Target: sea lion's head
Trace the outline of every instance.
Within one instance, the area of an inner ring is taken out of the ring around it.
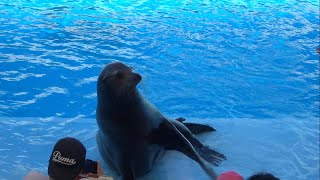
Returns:
[[[126,65],[120,62],[114,62],[106,65],[101,72],[98,78],[98,86],[97,84],[98,97],[103,95],[112,96],[116,96],[117,98],[120,96],[129,96],[136,92],[136,88],[137,84],[141,81],[142,77],[137,73],[135,73],[133,68]]]

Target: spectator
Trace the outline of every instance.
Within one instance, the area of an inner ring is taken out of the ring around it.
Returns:
[[[269,173],[261,172],[263,173],[258,173],[254,175],[252,175],[252,176],[247,179],[249,180],[280,180],[280,179],[276,177]]]
[[[103,171],[100,165],[100,162],[98,162],[97,169],[97,174],[91,174],[93,173],[85,174],[81,174],[85,166],[86,156],[86,149],[82,143],[78,140],[74,138],[67,137],[59,140],[55,145],[52,152],[49,160],[48,173],[49,176],[47,176],[34,172],[29,173],[23,180],[78,180],[84,177],[93,177],[99,179],[107,179],[103,175]]]
[[[226,172],[225,172],[219,175],[217,179],[218,180],[244,180],[244,178],[239,174],[234,171],[228,171]]]

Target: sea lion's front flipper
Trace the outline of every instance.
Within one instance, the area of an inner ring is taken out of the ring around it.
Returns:
[[[164,121],[164,122],[160,124],[158,128],[153,130],[149,137],[150,143],[157,144],[164,146],[166,149],[177,150],[183,153],[189,157],[197,162],[211,178],[215,180],[217,178],[216,173],[212,170],[214,169],[210,168],[200,156],[197,151],[194,147],[184,135],[183,133],[178,130],[176,126],[171,122],[173,121],[165,120]],[[178,121],[175,122],[179,123]]]
[[[129,169],[123,170],[123,173],[121,178],[123,179],[121,180],[135,180],[136,179],[134,175],[133,169],[131,168]]]
[[[129,169],[123,169],[122,172],[122,178],[121,176],[122,180],[135,180],[135,176],[132,168],[127,168]]]
[[[212,149],[211,150],[208,146],[204,146],[198,149],[197,150],[201,157],[205,159],[205,160],[211,164],[216,165],[214,166],[219,166],[220,163],[224,160],[226,160],[226,157],[222,154]]]
[[[207,132],[217,131],[214,128],[208,125],[193,123],[186,123],[185,121],[186,119],[181,117],[176,119],[175,120],[177,121],[184,124],[191,132],[191,133],[195,134],[199,134]]]
[[[129,153],[127,154],[122,157],[121,158],[120,163],[120,167],[119,167],[121,175],[121,179],[124,180],[135,180],[136,178],[135,179],[135,174],[131,163],[130,165],[130,161],[127,160],[130,159]]]

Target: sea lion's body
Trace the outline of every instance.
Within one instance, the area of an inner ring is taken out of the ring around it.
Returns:
[[[98,133],[100,145],[109,150],[103,156],[108,156],[109,161],[111,161],[118,172],[121,172],[121,166],[128,166],[124,163],[129,163],[129,162],[119,163],[131,159],[130,165],[133,169],[135,176],[139,176],[143,175],[152,169],[154,163],[164,152],[164,147],[156,144],[149,144],[147,136],[162,123],[164,119],[159,111],[142,99],[139,98],[132,101],[132,106],[127,103],[127,108],[123,106],[111,108],[112,113],[100,113],[105,109],[97,110],[97,118],[102,120],[98,121],[100,130]],[[126,123],[126,125],[121,125],[122,121]],[[116,109],[121,109],[121,111],[113,110]],[[111,121],[105,121],[110,118]],[[120,159],[125,157],[125,160]],[[106,151],[102,151],[103,154]]]
[[[176,121],[172,122],[168,120],[151,104],[142,97],[135,86],[140,82],[141,78],[139,74],[133,72],[131,68],[121,63],[120,62],[108,64],[102,71],[98,79],[97,94],[98,92],[98,102],[96,115],[99,128],[97,135],[97,142],[99,150],[104,160],[110,163],[122,177],[126,180],[134,179],[145,174],[150,171],[157,160],[166,149],[178,150],[198,162],[211,178],[215,180],[215,174],[204,162],[202,158],[198,154],[203,148],[208,149],[197,140],[183,123]],[[209,162],[215,164],[210,160],[217,162],[217,160],[225,158],[224,156],[212,150],[215,154],[201,156]]]

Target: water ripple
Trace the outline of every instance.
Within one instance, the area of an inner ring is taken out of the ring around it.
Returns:
[[[7,149],[24,142],[41,146],[36,153],[40,153],[44,158],[46,150],[44,146],[54,142],[58,133],[78,136],[87,133],[82,139],[89,139],[95,135],[83,126],[75,127],[70,126],[85,117],[94,118],[96,105],[96,79],[103,66],[111,61],[121,61],[135,68],[143,76],[143,82],[139,87],[146,98],[152,102],[166,115],[177,114],[183,117],[214,118],[276,118],[281,116],[307,120],[319,117],[319,57],[315,50],[319,47],[318,39],[319,13],[318,0],[270,1],[167,1],[155,2],[146,0],[132,1],[81,1],[59,0],[51,1],[23,0],[11,1],[5,0],[0,3],[0,116],[13,117],[41,117],[41,121],[34,123],[31,119],[18,121],[3,120],[8,129],[1,128],[0,132],[11,137],[0,136],[7,147],[0,150],[9,154]],[[284,175],[293,174],[300,178],[313,177],[314,167],[303,167],[308,163],[317,161],[314,155],[306,156],[318,148],[307,139],[315,139],[317,130],[304,123],[295,120],[300,126],[289,130],[281,126],[285,134],[278,134],[284,137],[286,132],[292,134],[292,138],[288,137],[289,148],[280,144],[274,145],[282,152],[290,154],[291,164],[284,161],[285,157],[278,155],[279,162],[288,168],[278,167]],[[44,167],[46,163],[39,163],[36,159],[28,164],[22,160],[14,164],[17,170]],[[13,156],[24,160],[28,154],[24,151],[17,150]],[[9,157],[2,154],[0,161],[1,167],[9,166],[5,160]],[[20,127],[28,127],[28,135],[19,131]],[[64,117],[70,120],[56,122],[56,117]],[[22,141],[13,142],[5,141],[10,138]],[[260,151],[271,153],[272,149],[265,149]],[[2,173],[6,174],[10,171],[0,168]],[[266,135],[260,139],[267,140]],[[302,157],[307,157],[307,162]],[[271,141],[266,143],[272,145]]]

